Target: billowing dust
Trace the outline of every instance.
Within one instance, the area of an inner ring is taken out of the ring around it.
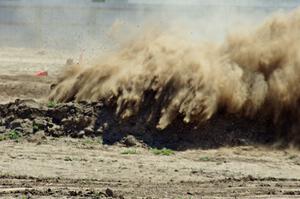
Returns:
[[[299,114],[298,108],[300,96],[300,9],[288,14],[277,14],[266,20],[262,25],[246,32],[236,32],[229,35],[223,44],[219,45],[212,43],[198,43],[183,34],[165,31],[148,31],[125,45],[118,51],[108,55],[89,67],[80,65],[68,66],[65,72],[51,92],[50,99],[61,102],[90,100],[94,101],[103,100],[116,106],[116,114],[123,118],[127,118],[140,112],[143,103],[149,99],[153,100],[154,107],[148,107],[152,112],[148,117],[158,117],[153,115],[159,113],[157,127],[163,129],[172,123],[179,116],[183,117],[185,123],[201,123],[208,120],[218,112],[232,113],[254,118],[258,113],[267,115],[276,122],[288,114],[289,118],[296,119]]]

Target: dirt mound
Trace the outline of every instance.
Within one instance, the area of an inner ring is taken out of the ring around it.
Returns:
[[[274,134],[269,134],[271,127],[267,126],[268,122],[260,119],[253,120],[245,119],[238,119],[236,116],[223,114],[214,117],[208,122],[203,125],[199,126],[182,122],[182,118],[176,118],[177,122],[162,130],[157,129],[155,121],[148,121],[149,113],[144,113],[128,120],[122,120],[115,113],[114,108],[102,102],[92,103],[83,102],[77,103],[56,104],[52,103],[45,105],[29,100],[16,100],[15,102],[3,105],[0,105],[0,133],[2,133],[2,137],[13,138],[13,136],[29,135],[41,132],[48,136],[60,137],[61,136],[69,136],[77,138],[85,136],[101,136],[105,144],[112,144],[123,141],[128,135],[132,135],[142,142],[150,146],[159,148],[166,147],[179,150],[190,148],[212,148],[230,145],[245,145],[254,143],[269,144],[275,140]]]

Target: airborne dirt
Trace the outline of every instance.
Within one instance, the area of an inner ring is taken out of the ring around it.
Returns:
[[[94,101],[103,100],[114,109],[120,120],[131,120],[136,121],[140,118],[147,124],[151,124],[162,130],[177,127],[178,123],[194,127],[205,123],[220,113],[237,115],[244,118],[255,118],[262,121],[261,117],[276,125],[276,132],[289,142],[299,144],[300,140],[298,129],[299,117],[298,109],[300,96],[299,85],[300,70],[299,41],[300,8],[290,13],[284,13],[273,15],[256,27],[250,27],[247,32],[234,32],[227,37],[223,44],[218,45],[213,43],[196,41],[181,32],[155,31],[146,31],[123,46],[117,51],[104,56],[96,63],[90,66],[76,65],[67,68],[51,92],[50,99],[60,102],[80,101],[85,100]]]
[[[142,45],[139,40],[116,56],[118,60],[110,57],[94,67],[86,68],[76,65],[65,73],[53,88],[49,102],[46,98],[51,91],[50,86],[56,79],[69,56],[47,51],[24,49],[0,49],[0,68],[1,76],[0,93],[0,198],[185,198],[300,198],[300,158],[298,150],[286,147],[288,143],[297,143],[298,100],[299,92],[295,83],[298,79],[298,33],[299,11],[289,15],[272,18],[252,35],[235,36],[235,40],[228,39],[228,43],[221,47],[209,46],[208,51],[196,53],[199,48],[183,41],[179,46],[184,53],[176,53],[178,46],[173,47],[173,42],[176,38],[157,35],[157,40]],[[36,77],[32,74],[39,70],[48,70],[49,77]],[[179,55],[182,59],[183,69],[171,60]],[[220,52],[225,53],[225,58],[213,60]],[[208,72],[209,66],[215,68],[218,74]],[[144,73],[144,63],[153,70]],[[128,70],[131,66],[140,67],[141,70],[132,69]],[[143,82],[152,76],[153,82]],[[253,38],[259,38],[258,42],[253,42]],[[119,56],[126,58],[119,62]],[[159,51],[163,56],[155,56]],[[90,99],[95,102],[80,101]],[[199,56],[204,59],[198,63]],[[94,86],[100,83],[104,83],[99,87]],[[178,76],[185,72],[187,76]],[[288,45],[291,50],[285,51]],[[125,73],[129,77],[123,79]],[[287,115],[291,116],[283,119]]]

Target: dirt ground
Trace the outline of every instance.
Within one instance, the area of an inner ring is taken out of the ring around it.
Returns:
[[[28,196],[35,198],[94,198],[98,196],[106,196],[107,189],[111,190],[117,199],[119,195],[128,198],[235,198],[298,198],[300,193],[300,157],[294,150],[277,151],[256,147],[223,148],[215,150],[190,150],[179,152],[169,156],[155,155],[149,149],[139,148],[130,149],[119,146],[109,146],[103,145],[96,139],[84,139],[48,138],[35,142],[21,141],[17,142],[11,141],[3,141],[0,146],[1,150],[0,165],[1,170],[0,177],[0,196],[4,198]]]
[[[43,133],[37,133],[19,137],[11,137],[0,142],[0,198],[143,198],[173,198],[177,199],[204,198],[300,198],[300,158],[299,151],[292,149],[275,149],[269,146],[250,145],[233,147],[221,147],[205,150],[196,148],[177,151],[173,150],[156,150],[148,146],[140,144],[129,147],[119,143],[108,145],[102,140],[101,136],[95,137],[71,138],[67,136],[53,137]],[[4,48],[0,50],[0,102],[5,103],[19,98],[38,99],[48,94],[51,83],[69,56],[64,54],[42,50]],[[49,77],[36,77],[32,75],[39,70],[48,70]]]
[[[54,77],[59,73],[60,69],[64,66],[66,59],[70,58],[69,54],[56,52],[53,50],[33,49],[21,48],[0,48],[0,103],[11,101],[17,98],[39,98],[48,94],[50,82],[52,82]],[[40,70],[46,70],[50,76],[41,78],[33,76],[34,74]]]

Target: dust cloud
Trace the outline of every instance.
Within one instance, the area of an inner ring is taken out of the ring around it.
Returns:
[[[100,58],[96,63],[89,66],[74,65],[66,67],[65,71],[51,91],[49,98],[58,102],[81,101],[95,101],[102,100],[108,104],[112,104],[120,117],[125,119],[145,110],[150,111],[149,120],[153,117],[158,117],[157,128],[164,129],[181,115],[185,123],[202,123],[208,120],[217,113],[221,111],[225,113],[236,114],[246,117],[254,117],[260,114],[268,115],[275,122],[279,122],[280,118],[288,117],[297,120],[299,113],[298,109],[300,96],[300,8],[288,14],[278,13],[270,17],[261,25],[246,31],[239,31],[229,34],[222,44],[210,42],[197,42],[180,31],[162,31],[155,29],[147,29],[142,34],[123,45],[119,51],[108,54]],[[150,100],[150,108],[142,105]]]

